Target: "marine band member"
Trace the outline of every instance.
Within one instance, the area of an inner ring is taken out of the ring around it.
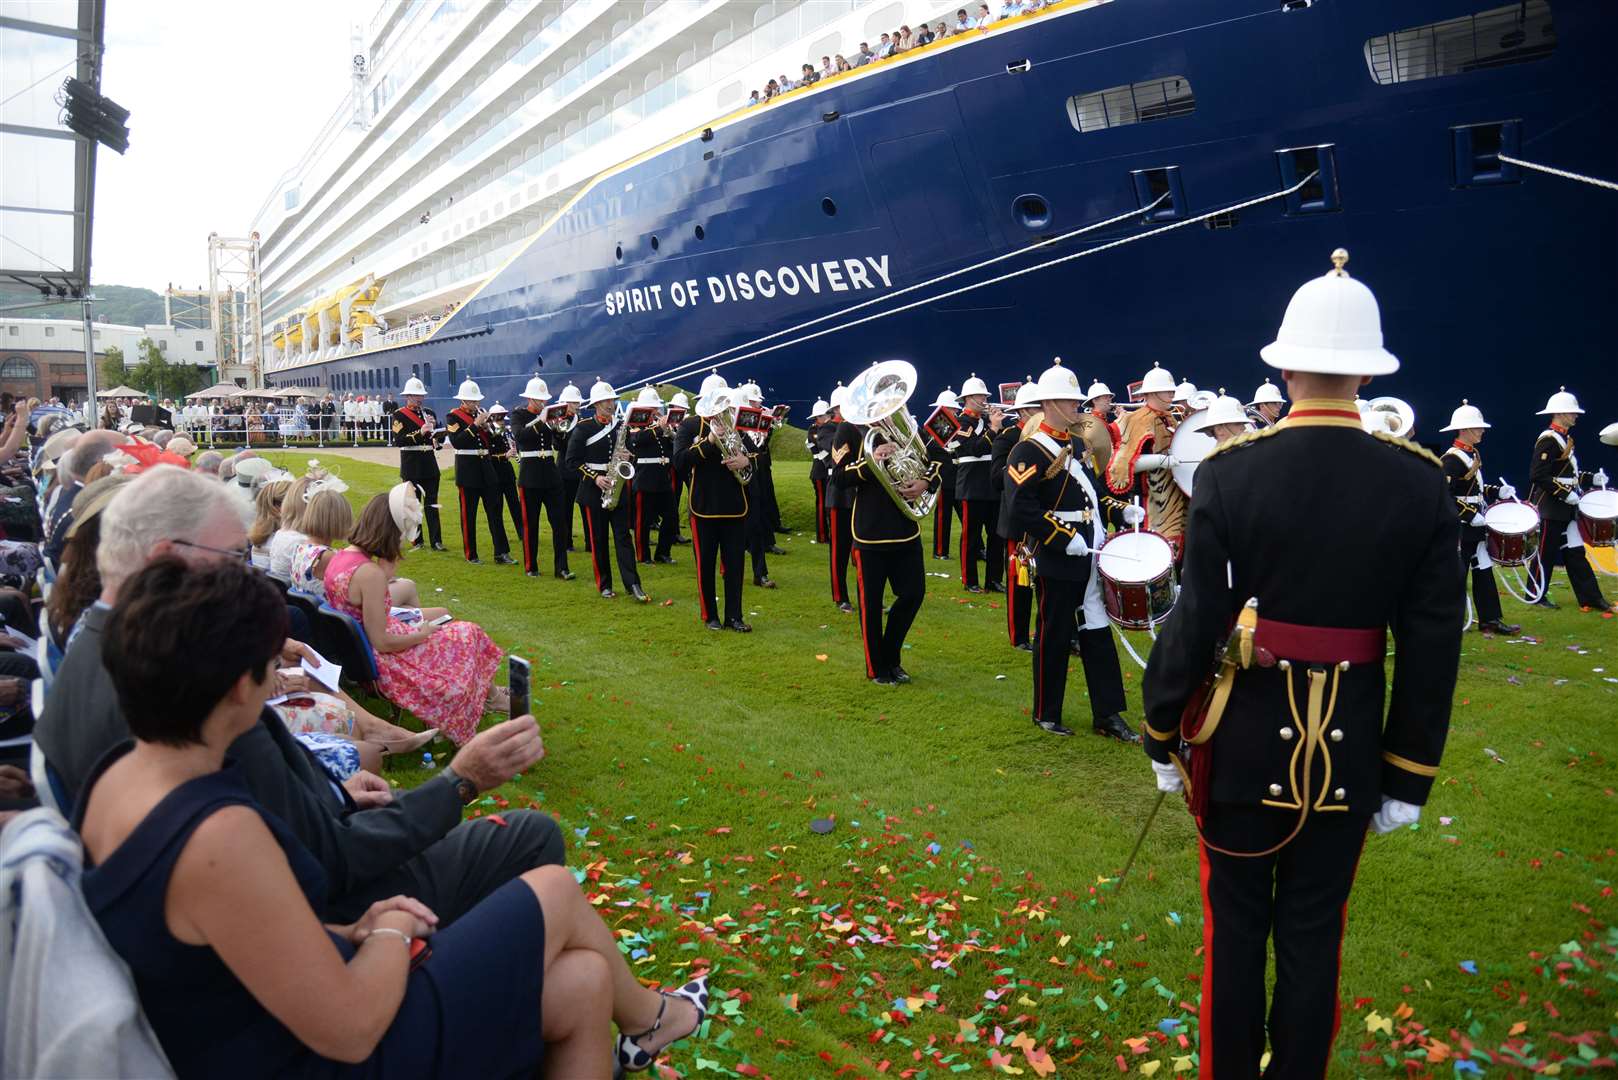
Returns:
[[[1077,429],[1085,419],[1083,391],[1075,375],[1058,363],[1042,374],[1034,392],[1043,414],[1009,453],[1007,473],[1010,524],[1033,557],[1039,613],[1033,644],[1033,722],[1047,732],[1068,737],[1074,733],[1062,722],[1069,658],[1076,644],[1080,654],[1090,699],[1093,732],[1128,742],[1140,741],[1121,715],[1126,706],[1122,675],[1094,561],[1105,538],[1104,490],[1093,472],[1089,447]],[[1124,521],[1132,523],[1145,517],[1142,509],[1127,506]]]
[[[446,419],[448,437],[455,454],[455,481],[458,487],[461,510],[464,556],[469,563],[479,564],[477,544],[477,517],[479,504],[483,507],[495,548],[494,563],[513,564],[503,523],[499,481],[489,457],[493,443],[488,425],[489,415],[477,406],[484,397],[475,381],[468,379],[463,381],[457,392],[458,407],[449,413]]]
[[[1272,426],[1278,422],[1285,400],[1279,389],[1268,378],[1255,390],[1254,399],[1247,404],[1247,414],[1256,428],[1261,429]]]
[[[544,380],[536,376],[529,380],[523,392],[527,405],[513,411],[511,428],[518,455],[518,498],[522,517],[520,534],[523,548],[523,565],[527,576],[538,577],[537,558],[541,508],[545,513],[551,530],[554,574],[560,580],[574,580],[567,559],[571,524],[563,497],[561,461],[565,443],[560,432],[544,418],[551,395]]]
[[[812,406],[809,425],[805,435],[806,449],[811,458],[810,481],[814,492],[815,534],[813,543],[820,545],[828,543],[826,507],[826,486],[829,473],[829,453],[821,449],[819,443],[819,431],[829,420],[830,404],[824,399],[817,399]]]
[[[668,414],[655,387],[642,387],[636,402],[636,407],[657,409],[656,418],[651,424],[628,435],[628,445],[634,456],[636,472],[631,483],[635,499],[634,514],[636,554],[641,563],[674,564],[671,552],[677,530],[676,517],[674,467],[675,438]],[[655,524],[659,533],[655,553],[651,543],[651,532]]]
[[[1108,434],[1113,452],[1122,440],[1121,430],[1116,418],[1115,397],[1107,384],[1098,380],[1091,384],[1086,393],[1086,401],[1091,413],[1105,428]],[[1103,475],[1110,458],[1110,450],[1108,457],[1101,462],[1098,475]]]
[[[1336,271],[1297,290],[1275,341],[1260,353],[1284,378],[1293,409],[1281,424],[1224,442],[1198,465],[1178,601],[1159,632],[1143,681],[1149,752],[1160,790],[1178,790],[1183,779],[1176,751],[1183,736],[1193,740],[1188,797],[1201,834],[1205,962],[1201,996],[1202,1078],[1257,1078],[1267,1030],[1271,1054],[1266,1077],[1320,1077],[1326,1073],[1337,1028],[1339,963],[1348,897],[1369,824],[1382,834],[1415,822],[1434,782],[1446,737],[1458,668],[1464,593],[1454,563],[1460,527],[1438,458],[1407,440],[1364,432],[1353,398],[1371,376],[1394,372],[1399,362],[1382,348],[1378,307],[1368,288]],[[1372,504],[1402,508],[1343,527],[1341,507]],[[1389,629],[1398,640],[1384,725],[1385,656]],[[1274,934],[1275,985],[1266,1019],[1266,943]],[[1277,514],[1275,492],[1288,493],[1285,514]]]
[[[612,510],[603,507],[603,496],[611,489],[617,424],[616,407],[617,393],[609,383],[598,381],[592,385],[589,397],[590,415],[579,420],[570,435],[565,465],[580,474],[576,498],[585,518],[596,587],[604,599],[616,599],[613,587],[613,567],[615,558],[620,578],[636,600],[646,604],[650,599],[641,586],[634,556],[630,503],[627,490]]]
[[[826,453],[829,465],[826,500],[827,508],[827,532],[830,543],[829,564],[832,601],[841,612],[850,613],[854,611],[848,587],[848,573],[853,544],[851,528],[852,492],[844,483],[832,457],[835,440],[842,421],[841,408],[847,398],[847,389],[839,382],[828,398],[830,409],[828,422],[819,429],[818,443]]]
[[[1135,495],[1140,496],[1146,512],[1145,527],[1163,536],[1173,546],[1177,560],[1182,556],[1188,499],[1175,481],[1171,472],[1174,461],[1169,452],[1176,425],[1172,409],[1178,389],[1170,372],[1155,364],[1145,375],[1138,390],[1142,404],[1128,413],[1122,424],[1120,441],[1107,466],[1106,484],[1113,495],[1126,500]]]
[[[956,467],[955,497],[960,507],[962,525],[959,549],[962,585],[969,593],[1005,591],[1001,580],[1003,565],[1001,539],[995,531],[998,517],[991,482],[992,442],[1002,428],[1003,414],[999,406],[989,406],[989,391],[983,380],[972,374],[963,384],[959,419],[962,425],[953,459]],[[983,586],[979,586],[978,563],[984,560]]]
[[[749,511],[748,487],[738,474],[751,463],[746,452],[728,453],[712,421],[731,407],[730,390],[717,389],[697,400],[695,414],[683,422],[676,435],[675,467],[685,477],[690,490],[690,527],[699,588],[699,612],[708,630],[726,629],[746,633],[753,628],[743,620],[742,600],[747,518]],[[723,619],[716,605],[716,560],[723,569],[724,585]]]
[[[1539,568],[1545,591],[1539,603],[1555,609],[1547,591],[1559,552],[1580,611],[1610,612],[1616,609],[1604,596],[1590,566],[1578,528],[1575,508],[1585,488],[1606,485],[1604,470],[1593,474],[1579,469],[1571,430],[1583,412],[1576,397],[1564,388],[1553,394],[1538,415],[1550,416],[1549,424],[1536,440],[1531,463],[1529,501],[1538,509],[1542,520],[1542,536],[1538,552]]]
[[[440,469],[435,454],[440,444],[433,434],[437,428],[437,418],[423,403],[427,391],[418,377],[413,376],[406,381],[402,394],[405,404],[394,412],[391,425],[391,441],[400,451],[400,478],[415,484],[420,489],[426,527],[423,534],[418,534],[413,546],[419,548],[429,540],[433,551],[443,551],[439,510]]]
[[[1461,522],[1460,571],[1464,582],[1470,567],[1472,590],[1479,630],[1487,634],[1516,635],[1522,627],[1504,622],[1499,596],[1486,543],[1487,530],[1484,526],[1483,512],[1488,504],[1498,500],[1515,498],[1515,489],[1508,485],[1490,485],[1485,482],[1481,455],[1477,447],[1489,426],[1479,409],[1464,401],[1453,413],[1450,423],[1440,431],[1455,433],[1454,441],[1441,458],[1452,496]]]
[[[952,520],[961,517],[961,505],[955,497],[957,470],[954,457],[960,445],[959,435],[942,444],[930,437],[927,441],[927,458],[939,466],[941,485],[933,514],[932,559],[947,560],[953,557],[950,539]],[[933,408],[947,408],[959,415],[963,405],[950,389],[945,388],[933,402]]]
[[[498,487],[520,542],[524,523],[514,462],[516,451],[507,420],[510,412],[497,400],[488,410],[489,416],[488,426],[490,438],[490,450],[488,458],[495,473]]]
[[[1007,629],[1009,644],[1022,651],[1032,652],[1029,629],[1034,593],[1033,567],[1021,558],[1022,536],[1011,520],[1012,503],[1006,482],[1006,472],[1010,454],[1023,435],[1023,429],[1031,423],[1037,425],[1040,412],[1037,397],[1037,385],[1029,378],[1017,391],[1013,406],[1009,411],[1014,422],[1005,424],[992,443],[991,479],[998,507],[997,532],[1004,538]]]

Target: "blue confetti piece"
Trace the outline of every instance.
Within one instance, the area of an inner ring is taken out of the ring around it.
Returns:
[[[1471,960],[1466,960],[1459,962],[1460,969],[1468,974],[1477,975],[1477,966],[1475,961]]]
[[[1462,1073],[1468,1073],[1481,1075],[1482,1071],[1479,1065],[1475,1062],[1469,1059],[1455,1059],[1454,1064],[1454,1072],[1458,1075]]]
[[[928,845],[928,850],[931,854],[936,855],[940,853],[941,847],[936,841]]]
[[[1183,1022],[1176,1018],[1166,1018],[1158,1022],[1157,1027],[1159,1031],[1166,1035],[1175,1035],[1180,1031]]]
[[[971,841],[963,839],[959,842],[961,847],[968,850],[974,850],[974,846]]]

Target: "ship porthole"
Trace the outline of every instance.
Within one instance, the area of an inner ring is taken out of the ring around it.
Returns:
[[[702,225],[696,225],[694,231],[695,238],[700,241],[705,239],[705,231]]]
[[[1018,222],[1027,229],[1036,230],[1046,227],[1051,221],[1051,212],[1049,204],[1045,198],[1037,194],[1027,194],[1017,197],[1013,205],[1013,213]]]
[[[653,235],[650,239],[650,247],[655,253],[659,248],[659,240],[657,236]]]
[[[536,354],[535,360],[537,367],[543,367],[543,358],[542,354]]]
[[[615,256],[618,261],[622,261],[623,255],[623,250],[621,245],[617,245],[615,248]]]
[[[571,353],[565,353],[565,363],[569,366],[573,366],[573,358]]]
[[[832,217],[836,216],[837,211],[837,207],[834,201],[829,197],[822,198],[821,207],[826,216]]]

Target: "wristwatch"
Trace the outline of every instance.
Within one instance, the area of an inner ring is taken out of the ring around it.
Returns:
[[[478,792],[472,782],[454,772],[451,766],[446,765],[443,769],[441,775],[452,785],[459,800],[463,806],[469,805],[477,798]]]

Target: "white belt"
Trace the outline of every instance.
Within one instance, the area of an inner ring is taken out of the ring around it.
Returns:
[[[668,464],[668,459],[660,457],[644,457],[635,459],[636,464],[647,464],[651,465],[660,464]]]
[[[1084,522],[1086,515],[1094,513],[1089,510],[1055,510],[1050,512],[1051,516],[1057,520],[1068,523],[1077,522]]]
[[[520,451],[518,455],[521,458],[553,458],[557,455],[555,450],[538,450],[536,451]]]
[[[956,457],[954,460],[957,465],[962,464],[971,463],[990,462],[992,459],[992,455],[985,455],[981,456],[972,456]]]
[[[583,471],[598,473],[606,473],[609,467],[605,464],[583,463],[581,467]]]
[[[400,451],[432,451],[434,447],[417,445],[399,446]]]
[[[481,449],[472,450],[466,449],[455,449],[454,453],[459,456],[486,456],[488,451]]]

